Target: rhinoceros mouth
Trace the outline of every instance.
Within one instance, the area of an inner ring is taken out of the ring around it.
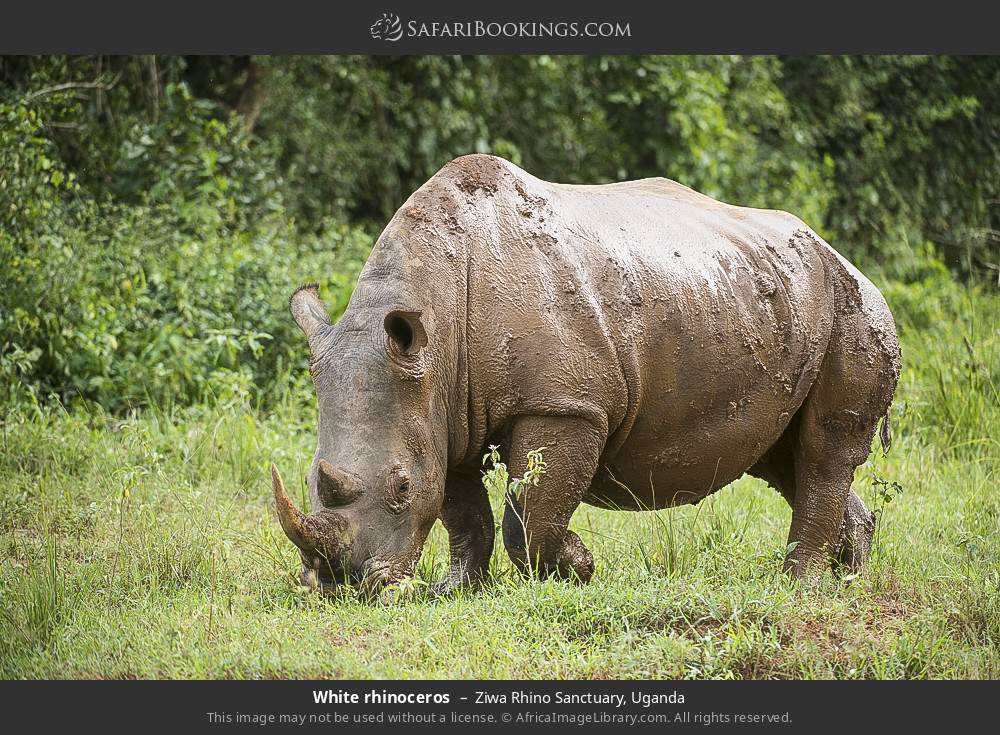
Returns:
[[[397,583],[404,578],[410,575],[410,571],[401,567],[393,561],[381,560],[370,560],[363,565],[360,580],[362,586],[373,590],[378,589]]]
[[[354,581],[346,563],[346,559],[330,559],[320,556],[301,552],[301,566],[299,574],[299,580],[302,585],[312,588],[328,588],[343,585]]]
[[[409,575],[408,571],[400,568],[392,562],[370,560],[366,562],[356,571],[348,571],[342,566],[335,566],[324,563],[309,565],[304,560],[299,575],[300,584],[320,592],[337,592],[350,585],[365,597],[375,596],[383,589],[397,583]]]

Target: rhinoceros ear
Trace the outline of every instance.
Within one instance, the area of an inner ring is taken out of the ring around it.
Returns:
[[[310,349],[314,351],[319,339],[330,326],[325,305],[319,297],[317,284],[311,284],[300,287],[291,295],[289,302],[289,308],[293,317],[306,336],[310,345]]]
[[[384,321],[384,326],[389,339],[391,348],[404,355],[416,355],[427,343],[427,335],[420,318],[422,312],[395,310],[387,314]]]

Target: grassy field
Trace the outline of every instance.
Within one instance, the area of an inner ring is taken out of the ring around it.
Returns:
[[[639,515],[581,508],[572,525],[594,552],[598,569],[590,586],[516,579],[501,547],[494,557],[494,583],[480,594],[428,601],[421,583],[444,575],[447,536],[436,526],[420,562],[418,580],[397,590],[398,600],[370,605],[350,594],[325,598],[296,585],[297,556],[273,517],[267,468],[275,460],[289,478],[303,477],[314,447],[314,411],[308,391],[266,413],[246,406],[238,394],[209,408],[147,409],[129,417],[48,407],[9,409],[0,442],[0,678],[264,677],[795,678],[1000,677],[1000,296],[932,283],[922,289],[885,284],[890,303],[900,318],[905,368],[894,409],[895,443],[887,457],[877,450],[857,473],[855,489],[881,517],[872,564],[854,580],[826,579],[818,590],[796,587],[779,572],[791,513],[778,494],[748,477],[695,507]]]

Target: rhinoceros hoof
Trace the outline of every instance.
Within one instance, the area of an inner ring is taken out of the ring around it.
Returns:
[[[559,576],[582,584],[588,583],[592,577],[595,567],[593,555],[576,534],[568,530],[565,542],[557,564]]]
[[[547,562],[541,559],[537,566],[537,575],[533,574],[527,560],[527,556],[523,548],[508,548],[508,553],[517,571],[525,578],[537,577],[541,579],[553,577],[584,584],[590,581],[594,571],[594,560],[591,553],[574,532],[566,531],[563,544],[554,561]]]
[[[868,561],[870,557],[875,526],[875,516],[866,510],[862,513],[853,513],[849,507],[841,526],[839,540],[840,546],[832,561],[832,567],[834,574],[839,576],[845,572],[849,574],[857,573]]]

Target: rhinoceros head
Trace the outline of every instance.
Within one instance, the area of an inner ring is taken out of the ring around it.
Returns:
[[[427,335],[419,312],[373,304],[349,309],[336,325],[331,325],[315,287],[302,287],[290,299],[290,312],[309,340],[310,368],[319,408],[317,450],[306,479],[312,508],[308,514],[298,510],[289,498],[277,468],[272,466],[272,480],[278,517],[285,534],[300,549],[302,561],[301,581],[309,586],[324,586],[351,580],[373,589],[411,575],[429,530],[441,511],[448,439],[433,433]]]

